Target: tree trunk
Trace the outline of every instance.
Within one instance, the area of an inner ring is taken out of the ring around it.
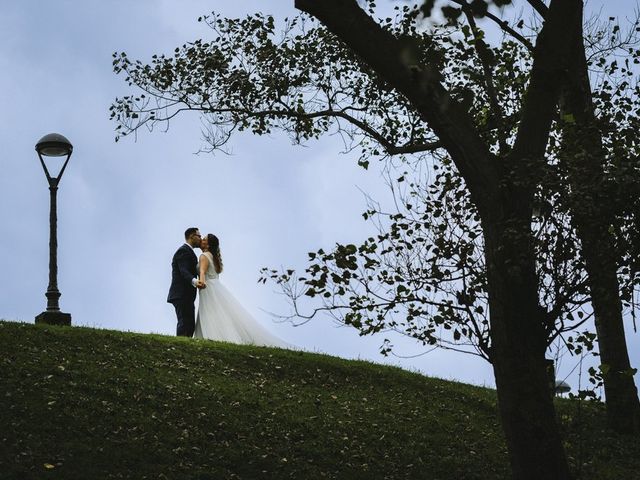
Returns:
[[[549,384],[545,359],[546,335],[542,311],[538,304],[537,281],[531,248],[530,228],[525,217],[517,223],[483,219],[486,259],[488,268],[489,300],[491,319],[491,356],[497,387],[500,417],[507,442],[513,476],[516,480],[571,479],[566,457],[560,436]]]
[[[610,240],[611,234],[607,231],[601,231],[594,234],[592,230],[603,230],[604,226],[598,224],[592,227],[583,226],[578,229],[583,245],[583,252],[588,273],[601,361],[606,367],[603,377],[606,399],[606,405],[609,427],[620,433],[640,433],[640,404],[637,391],[631,371],[631,367],[626,343],[619,292],[619,285],[616,273],[616,264],[610,253],[612,249]]]
[[[604,167],[606,156],[594,111],[584,45],[581,36],[574,46],[575,54],[571,63],[569,76],[564,95],[564,110],[574,116],[574,123],[569,123],[565,131],[566,152],[563,156],[568,168],[574,224],[582,244],[582,250],[589,281],[601,359],[601,363],[606,366],[603,380],[605,389],[607,413],[610,427],[620,433],[640,433],[640,403],[633,377],[626,343],[615,252],[615,239],[609,228],[612,212],[601,196],[605,178]]]

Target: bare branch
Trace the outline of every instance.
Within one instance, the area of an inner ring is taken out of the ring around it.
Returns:
[[[534,47],[532,43],[525,37],[510,26],[509,23],[490,12],[485,13],[485,17],[491,20],[495,23],[505,32],[518,41],[530,51],[533,51]],[[451,2],[459,5],[463,7],[463,8],[469,4],[464,0],[450,0]]]

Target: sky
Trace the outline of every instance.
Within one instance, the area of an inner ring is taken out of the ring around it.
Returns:
[[[172,253],[183,243],[184,229],[196,225],[203,233],[214,232],[220,239],[225,270],[221,279],[238,299],[268,329],[291,344],[307,350],[394,364],[433,376],[494,387],[492,366],[477,357],[439,350],[422,355],[426,350],[409,339],[391,337],[399,357],[382,357],[377,351],[384,337],[359,337],[354,329],[338,326],[329,318],[318,318],[300,327],[275,322],[267,312],[288,313],[287,301],[270,285],[257,284],[260,267],[292,267],[303,270],[308,252],[331,247],[337,242],[358,243],[375,232],[360,216],[367,206],[363,190],[384,204],[390,197],[378,164],[366,171],[356,165],[355,157],[342,153],[340,140],[331,137],[296,147],[280,133],[263,138],[241,133],[230,141],[231,155],[196,153],[204,146],[198,114],[185,115],[172,123],[168,131],[141,132],[136,141],[129,136],[117,143],[108,110],[114,99],[133,92],[112,70],[112,52],[125,50],[131,59],[149,60],[153,54],[167,53],[188,41],[212,36],[213,32],[196,18],[212,11],[231,18],[259,11],[281,17],[296,15],[292,1],[116,0],[0,1],[0,99],[5,126],[1,129],[0,180],[0,319],[29,322],[46,307],[45,293],[48,281],[49,191],[34,146],[43,135],[54,132],[65,135],[75,147],[58,192],[58,250],[60,301],[62,311],[71,313],[73,325],[128,331],[174,335],[176,322],[173,307],[165,302],[170,281]],[[628,13],[635,0],[612,0],[608,3],[592,1],[589,8],[603,16]],[[627,329],[634,367],[640,365],[638,335]],[[579,359],[565,357],[557,375],[561,379],[575,367]],[[572,372],[568,381],[575,387],[579,370]]]

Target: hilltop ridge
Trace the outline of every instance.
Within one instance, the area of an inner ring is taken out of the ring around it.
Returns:
[[[57,327],[0,321],[0,426],[0,470],[4,479],[148,478],[213,479],[221,478],[450,479],[500,479],[509,477],[508,458],[498,421],[495,390],[425,377],[398,368],[311,353],[180,338],[75,327]],[[577,411],[575,402],[557,402],[573,467],[586,479],[640,479],[640,449],[637,443],[605,432],[602,406],[585,404]]]

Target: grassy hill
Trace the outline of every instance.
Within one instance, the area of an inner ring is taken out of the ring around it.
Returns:
[[[263,479],[508,479],[509,472],[504,440],[497,418],[495,391],[431,378],[390,367],[315,354],[170,337],[90,329],[0,322],[0,478],[5,479]],[[558,404],[568,452],[576,474],[585,479],[640,479],[640,447],[637,439],[614,436],[605,431],[602,406],[559,400]]]

